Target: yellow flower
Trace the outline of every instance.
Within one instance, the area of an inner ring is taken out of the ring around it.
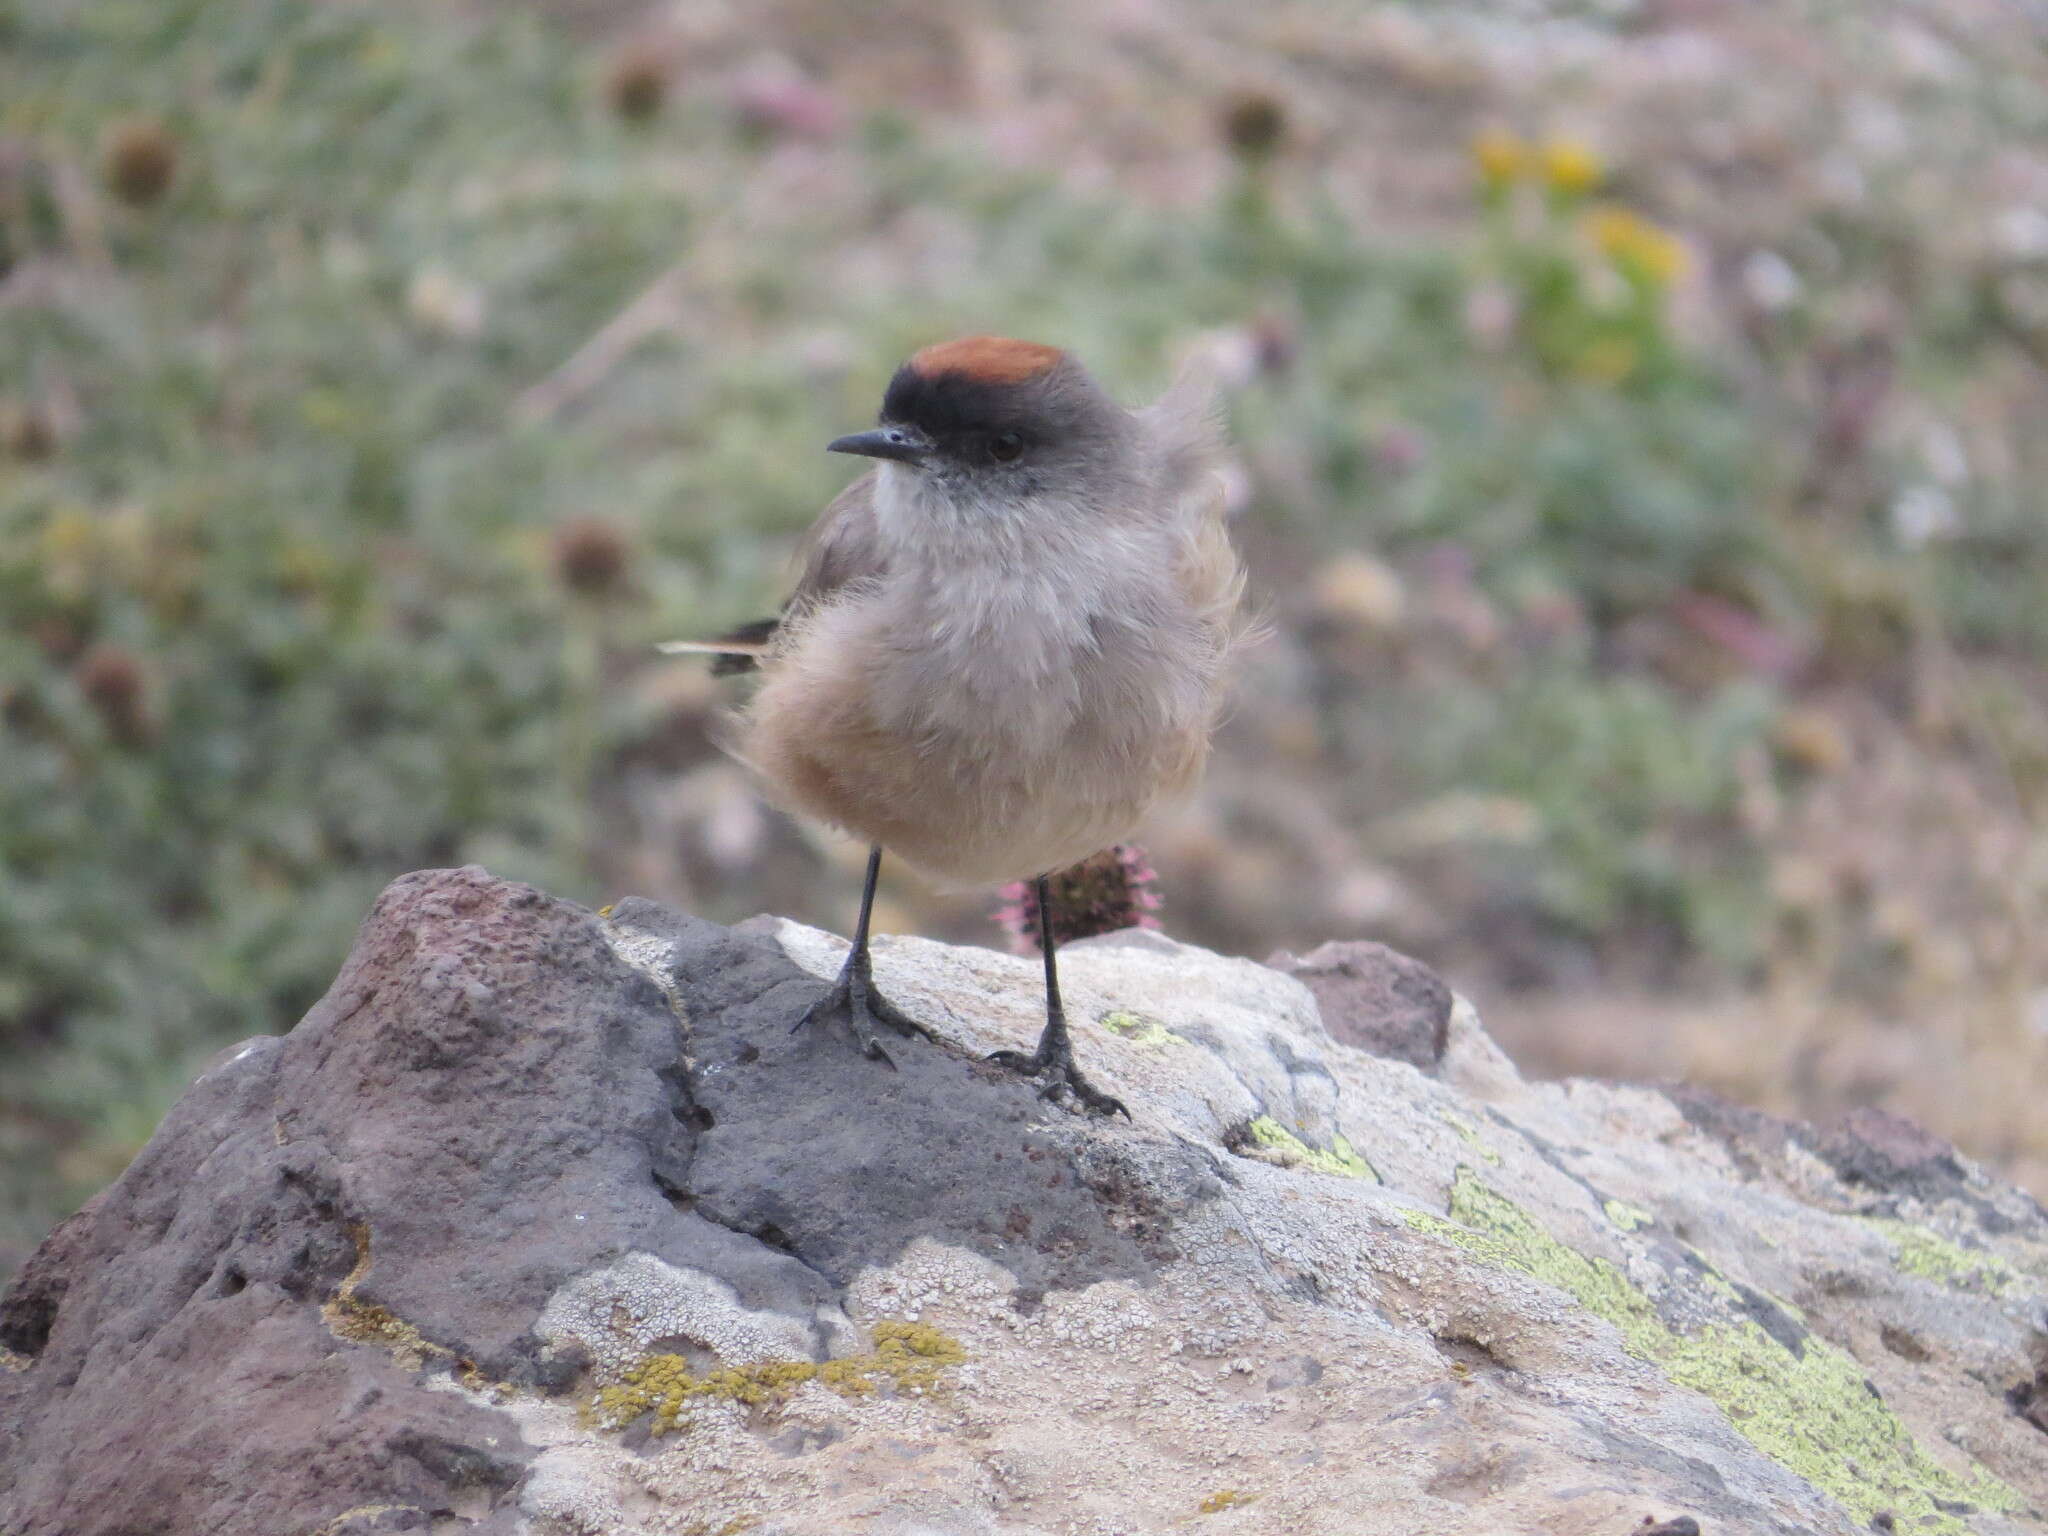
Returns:
[[[1544,143],[1540,152],[1541,174],[1555,193],[1570,197],[1582,196],[1594,189],[1603,178],[1604,169],[1598,157],[1588,146],[1573,140],[1555,140]]]
[[[1676,236],[1629,210],[1613,205],[1606,205],[1592,210],[1585,222],[1586,232],[1594,245],[1626,275],[1658,288],[1668,287],[1685,272],[1687,261],[1686,249]]]
[[[1476,135],[1472,142],[1471,153],[1483,185],[1487,190],[1498,192],[1524,173],[1530,162],[1530,146],[1513,134],[1498,128],[1487,128]]]

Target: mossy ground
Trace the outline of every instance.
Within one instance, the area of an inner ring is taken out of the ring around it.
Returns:
[[[1796,1354],[1747,1317],[1680,1332],[1666,1324],[1649,1298],[1612,1263],[1582,1255],[1554,1238],[1516,1204],[1488,1187],[1470,1166],[1460,1166],[1453,1187],[1448,1219],[1410,1212],[1409,1224],[1453,1243],[1489,1264],[1527,1274],[1572,1295],[1586,1309],[1617,1327],[1629,1352],[1658,1366],[1675,1382],[1709,1396],[1757,1449],[1836,1499],[1862,1523],[1888,1511],[1898,1529],[1958,1536],[1968,1530],[1956,1512],[1964,1507],[2011,1511],[2023,1503],[2017,1492],[1981,1468],[1958,1474],[1933,1461],[1871,1387],[1854,1357],[1811,1334]]]
[[[958,1340],[926,1323],[886,1320],[872,1327],[873,1350],[866,1354],[821,1361],[791,1360],[722,1367],[697,1375],[681,1355],[650,1355],[629,1368],[619,1382],[600,1387],[588,1406],[587,1417],[601,1427],[618,1429],[650,1413],[652,1433],[662,1435],[674,1429],[689,1402],[718,1399],[761,1409],[783,1402],[802,1385],[814,1382],[847,1396],[867,1396],[886,1386],[899,1394],[924,1394],[940,1386],[944,1372],[969,1358]]]

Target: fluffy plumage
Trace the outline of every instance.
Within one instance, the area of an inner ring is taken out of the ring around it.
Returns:
[[[944,884],[992,883],[1065,867],[1119,840],[1155,802],[1190,788],[1204,764],[1239,623],[1242,574],[1224,531],[1215,463],[1219,446],[1205,388],[1188,379],[1148,410],[1120,409],[1067,354],[1033,344],[978,336],[919,352],[892,382],[882,417],[926,445],[918,462],[883,462],[839,495],[812,529],[796,591],[775,629],[730,637],[762,673],[762,685],[742,719],[737,748],[784,804],[880,845]]]

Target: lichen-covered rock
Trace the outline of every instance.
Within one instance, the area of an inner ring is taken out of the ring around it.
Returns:
[[[129,1172],[46,1243],[0,1309],[0,1529],[12,1536],[130,1532],[782,1533],[1513,1532],[1996,1532],[2042,1529],[2048,1482],[2042,1402],[2048,1217],[1904,1121],[1866,1113],[1825,1131],[1766,1118],[1690,1090],[1523,1082],[1462,1003],[1430,1026],[1429,1071],[1345,1044],[1302,979],[1135,932],[1073,946],[1062,967],[1069,1010],[1090,1075],[1132,1107],[1131,1124],[1072,1117],[979,1058],[1037,1031],[1036,963],[906,938],[877,944],[879,983],[936,1034],[869,1062],[838,1034],[789,1029],[842,956],[840,940],[769,919],[725,929],[636,901],[602,918],[472,870],[412,875],[386,892],[335,988],[289,1037],[244,1046],[197,1082]]]

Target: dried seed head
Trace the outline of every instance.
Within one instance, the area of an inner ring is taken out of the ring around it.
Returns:
[[[645,43],[625,46],[615,57],[608,72],[605,91],[612,109],[624,121],[644,124],[659,114],[665,102],[669,78],[669,66],[659,50]]]
[[[1301,341],[1299,325],[1291,315],[1269,310],[1254,317],[1249,328],[1258,372],[1267,375],[1281,375],[1291,372],[1299,356]]]
[[[631,561],[631,550],[623,534],[613,524],[597,517],[580,517],[563,524],[554,535],[552,556],[556,578],[565,589],[581,597],[599,597],[616,593],[624,584]]]
[[[141,661],[131,650],[109,642],[99,642],[86,651],[73,666],[73,678],[82,695],[102,719],[114,739],[134,746],[148,737],[147,679]]]
[[[48,659],[61,665],[77,656],[85,643],[75,623],[66,618],[52,613],[36,620],[30,631]]]
[[[1246,91],[1237,94],[1226,103],[1221,115],[1222,135],[1231,151],[1245,160],[1266,160],[1283,148],[1288,128],[1285,108],[1276,97],[1261,91]]]
[[[106,185],[122,201],[136,208],[154,204],[167,192],[175,176],[178,162],[178,145],[161,121],[152,118],[129,118],[110,127],[103,142],[102,172]]]
[[[40,462],[52,457],[58,446],[57,432],[49,412],[33,403],[0,402],[0,447],[9,457],[26,462]]]

